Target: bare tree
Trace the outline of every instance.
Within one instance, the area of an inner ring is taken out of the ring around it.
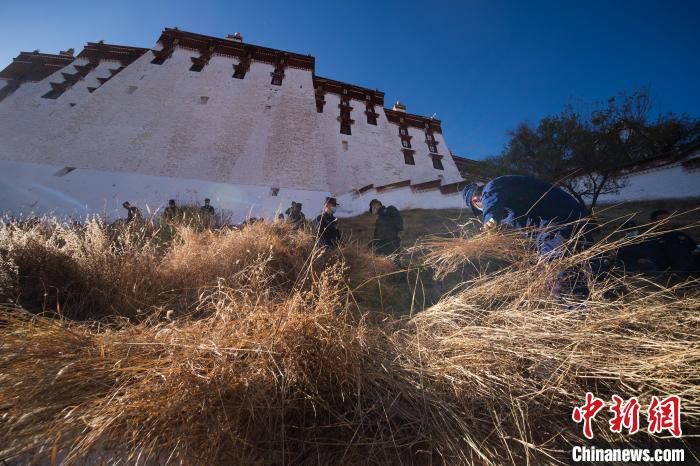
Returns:
[[[700,121],[685,115],[664,114],[650,124],[651,99],[647,91],[641,90],[630,94],[625,93],[609,98],[605,104],[594,104],[593,110],[586,114],[567,105],[559,115],[542,118],[536,128],[524,123],[509,133],[510,139],[501,155],[490,159],[490,163],[496,164],[509,172],[529,174],[557,183],[566,189],[581,202],[594,207],[601,195],[619,192],[626,182],[624,173],[618,169],[622,166],[657,155],[694,140],[700,136]]]

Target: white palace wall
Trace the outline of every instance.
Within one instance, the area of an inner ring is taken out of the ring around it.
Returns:
[[[232,222],[239,223],[248,217],[264,217],[270,221],[288,208],[292,201],[302,202],[307,215],[317,215],[320,210],[319,204],[327,193],[323,192],[292,188],[281,188],[276,196],[271,196],[269,188],[262,186],[213,182],[191,178],[176,178],[120,172],[111,172],[99,170],[77,169],[58,177],[64,166],[4,161],[0,173],[0,205],[8,207],[5,213],[18,218],[27,218],[32,216],[51,215],[61,218],[82,221],[94,215],[112,221],[126,214],[121,205],[126,199],[137,206],[146,214],[159,214],[172,197],[179,203],[200,205],[205,198],[210,198],[214,207]]]
[[[461,180],[441,132],[434,132],[445,170],[433,168],[422,128],[409,127],[416,165],[405,165],[397,125],[388,121],[382,107],[377,104],[377,126],[367,123],[364,101],[351,99],[352,135],[339,133],[339,95],[328,92],[323,113],[316,112],[313,70],[286,67],[281,87],[270,84],[273,65],[253,60],[244,79],[233,79],[233,66],[239,59],[215,54],[200,72],[189,71],[197,51],[176,47],[171,56],[160,65],[151,63],[155,55],[149,50],[101,85],[97,78],[107,78],[121,63],[102,59],[96,67],[55,100],[40,97],[51,90],[50,82],[64,82],[63,73],[76,74],[76,67],[90,62],[85,58],[76,58],[74,62],[38,82],[26,82],[0,102],[0,210],[13,215],[50,212],[78,216],[93,213],[121,215],[120,205],[124,200],[156,207],[172,196],[188,202],[208,196],[221,207],[270,218],[276,210],[294,200],[317,205],[328,195],[349,196],[351,191],[371,184],[377,186],[407,180],[414,184],[443,178],[443,185]],[[396,205],[434,208],[434,200],[408,189]],[[64,176],[53,175],[65,167],[76,168]],[[273,188],[279,188],[278,196],[272,196]],[[87,87],[98,87],[91,94]]]
[[[612,204],[627,201],[641,201],[659,199],[679,199],[700,198],[700,170],[696,169],[692,170],[683,167],[681,163],[677,163],[650,170],[644,171],[632,174],[626,178],[626,185],[617,193],[600,195],[599,203]],[[696,154],[700,158],[700,151]]]
[[[425,133],[418,128],[408,127],[409,134],[413,137],[412,148],[416,151],[414,155],[415,165],[405,165],[398,126],[388,121],[381,108],[377,107],[377,125],[367,124],[364,101],[351,100],[352,111],[351,116],[355,121],[351,128],[352,135],[340,134],[338,121],[340,97],[334,94],[327,94],[324,113],[318,114],[326,151],[330,155],[327,159],[327,170],[329,183],[333,192],[342,193],[371,184],[379,186],[405,180],[411,180],[413,184],[436,180],[442,175],[445,184],[463,180],[449,154],[449,150],[441,133],[434,133],[442,157],[445,170],[436,170],[433,166],[425,139]]]
[[[292,69],[287,71],[283,86],[272,86],[267,78],[273,67],[263,63],[253,63],[245,80],[231,78],[233,60],[217,56],[199,73],[189,71],[191,51],[177,49],[163,65],[151,65],[152,54],[145,54],[93,93],[87,91],[88,84],[81,81],[58,99],[41,99],[41,95],[49,89],[48,83],[10,108],[14,94],[0,104],[0,159],[41,163],[53,163],[99,170],[132,172],[153,175],[200,179],[212,181],[289,187],[294,186],[327,190],[324,157],[314,146],[315,110],[312,90],[302,87],[312,88],[311,73]],[[302,160],[305,166],[296,168],[294,163]],[[209,98],[204,105],[201,97]]]

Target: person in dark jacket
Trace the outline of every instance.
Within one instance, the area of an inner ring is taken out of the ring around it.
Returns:
[[[403,221],[400,213],[396,207],[392,206],[385,207],[379,200],[373,199],[369,205],[369,209],[370,213],[377,216],[373,237],[371,243],[371,247],[376,254],[385,255],[390,255],[399,251],[401,245],[401,241],[399,235],[403,228]]]
[[[649,257],[648,245],[649,241],[643,241],[624,245],[616,251],[617,261],[626,271],[635,272],[655,272],[656,266]],[[633,240],[640,235],[639,227],[633,220],[628,219],[618,227],[618,231],[623,232],[626,239]]]
[[[164,209],[163,216],[164,218],[169,219],[173,219],[178,215],[179,211],[178,207],[177,207],[175,199],[170,199],[168,202],[168,206]]]
[[[579,231],[576,222],[589,216],[588,210],[571,195],[559,187],[548,182],[527,176],[511,175],[496,178],[485,185],[473,184],[465,188],[463,195],[466,203],[478,218],[482,219],[484,229],[489,229],[501,224],[514,228],[536,227],[547,229],[534,238],[538,251],[542,254],[551,252]],[[584,237],[590,237],[587,233]]]
[[[677,231],[675,226],[670,221],[671,213],[665,210],[658,210],[651,213],[650,220],[657,224],[656,229],[665,232],[657,237],[652,238],[646,242],[646,249],[649,255],[649,259],[656,265],[656,271],[664,271],[668,270],[678,272],[685,274],[697,271],[697,265],[698,243],[691,237],[687,234],[681,231]]]
[[[301,228],[304,224],[305,220],[305,216],[302,210],[302,203],[298,203],[293,200],[291,207],[287,209],[285,213],[287,216],[287,222],[291,224],[295,228]]]
[[[210,202],[211,202],[209,198],[204,199],[204,205],[200,207],[201,212],[212,216],[215,214],[215,210],[213,206],[211,206]]]
[[[580,204],[573,196],[551,183],[531,177],[511,175],[496,178],[485,185],[473,184],[465,188],[463,194],[466,204],[471,207],[474,214],[482,219],[484,229],[490,229],[502,225],[512,228],[535,228],[527,233],[532,240],[539,255],[550,258],[558,257],[569,252],[567,241],[579,232],[584,240],[576,243],[576,248],[586,247],[592,242],[589,230],[581,221],[589,215],[586,207]],[[585,299],[590,294],[583,270],[578,266],[559,274],[553,289],[554,296],[560,296],[563,289],[567,293]],[[603,265],[596,265],[596,274],[601,272]]]
[[[327,197],[324,204],[323,213],[316,218],[315,222],[315,226],[317,234],[317,241],[320,246],[331,249],[337,248],[340,242],[341,234],[337,227],[338,220],[334,215],[338,204],[336,199],[332,197]]]
[[[127,218],[125,222],[130,223],[134,221],[142,221],[143,219],[140,210],[135,206],[133,206],[127,201],[122,204],[123,208],[127,210]]]

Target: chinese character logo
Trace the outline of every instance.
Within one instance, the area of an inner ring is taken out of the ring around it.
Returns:
[[[572,414],[572,419],[577,423],[583,422],[583,428],[584,436],[589,439],[593,439],[592,425],[592,421],[595,416],[603,407],[605,403],[602,399],[595,397],[592,393],[588,392],[586,394],[586,401],[583,406],[575,408]]]
[[[677,438],[682,436],[681,423],[681,401],[679,396],[672,395],[660,401],[657,396],[652,396],[647,412],[648,432],[652,434],[658,434],[666,430],[673,436]],[[640,405],[636,396],[626,400],[613,394],[609,410],[613,415],[609,422],[610,431],[616,433],[622,433],[625,428],[629,434],[636,434],[640,429],[639,419]],[[587,391],[584,405],[573,408],[572,419],[577,423],[583,423],[583,434],[588,440],[593,439],[592,423],[597,413],[605,406],[605,402]]]
[[[652,396],[651,402],[647,412],[650,433],[660,433],[664,430],[667,430],[676,438],[680,437],[682,433],[680,423],[680,399],[677,395],[672,395],[661,401],[655,396]]]
[[[630,434],[634,434],[639,431],[639,410],[640,406],[636,397],[632,397],[625,404],[623,399],[616,395],[612,396],[613,403],[610,410],[614,415],[609,423],[611,432],[622,433],[622,428],[626,428]]]

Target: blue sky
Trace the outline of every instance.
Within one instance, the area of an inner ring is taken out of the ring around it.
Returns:
[[[39,49],[50,54],[73,46],[78,52],[86,41],[104,40],[108,43],[152,47],[165,26],[221,37],[240,30],[246,42],[315,55],[319,75],[385,91],[387,107],[399,97],[411,112],[441,118],[447,142],[455,154],[478,158],[501,152],[508,131],[522,121],[537,122],[541,117],[560,111],[564,105],[601,100],[620,91],[647,87],[654,98],[654,111],[700,114],[700,0],[652,1],[429,1],[369,2],[361,0],[337,2],[200,0],[193,2],[174,0],[153,2],[124,0],[114,1],[0,0],[0,66],[5,66],[21,50]]]

